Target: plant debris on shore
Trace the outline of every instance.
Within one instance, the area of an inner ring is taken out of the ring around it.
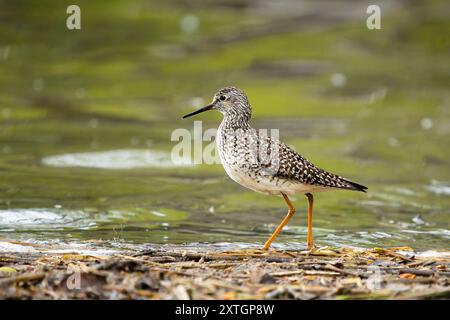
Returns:
[[[312,252],[270,250],[266,252],[255,250],[223,251],[164,246],[149,251],[104,255],[90,255],[75,253],[58,253],[38,252],[24,253],[6,252],[0,253],[0,299],[7,299],[446,299],[450,298],[450,254],[434,255],[418,254],[408,247],[382,249],[322,248]]]

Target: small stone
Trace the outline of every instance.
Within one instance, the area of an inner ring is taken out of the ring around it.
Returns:
[[[262,275],[259,281],[260,284],[273,284],[277,282],[276,278],[275,278],[269,274],[266,273]]]

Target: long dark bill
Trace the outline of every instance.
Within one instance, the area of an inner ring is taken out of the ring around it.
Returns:
[[[182,117],[184,119],[191,116],[207,111],[212,109],[213,108],[213,104],[209,104],[211,105],[208,105],[197,110]]]

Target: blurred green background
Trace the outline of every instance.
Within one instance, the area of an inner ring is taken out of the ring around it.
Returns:
[[[181,120],[181,116],[208,102],[219,88],[232,84],[246,90],[253,108],[253,125],[257,128],[278,128],[282,139],[317,165],[368,186],[369,194],[345,192],[324,193],[316,195],[315,234],[318,245],[373,246],[411,246],[420,250],[447,249],[450,237],[450,40],[449,1],[274,1],[226,0],[216,1],[75,1],[81,8],[81,30],[68,30],[66,9],[73,1],[0,1],[0,237],[7,239],[62,243],[102,239],[110,246],[195,242],[221,243],[230,247],[261,244],[285,215],[285,204],[280,198],[263,196],[242,188],[229,179],[220,165],[173,166],[170,161],[172,131],[177,128],[193,129],[193,119]],[[299,211],[274,246],[280,248],[299,248],[304,246],[306,235],[306,199],[301,194],[294,200]],[[366,8],[370,3],[381,6],[382,30],[368,30]],[[222,117],[217,112],[199,115],[205,129],[217,127]]]

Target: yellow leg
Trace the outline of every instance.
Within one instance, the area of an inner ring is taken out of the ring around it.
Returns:
[[[286,216],[282,221],[275,231],[266,242],[262,250],[267,250],[278,235],[281,231],[285,225],[287,225],[290,220],[294,214],[295,213],[295,209],[286,194],[282,193],[281,193],[288,206],[288,212]]]
[[[313,204],[313,196],[311,193],[307,193],[305,194],[308,199],[308,228],[307,245],[309,250],[313,249],[314,247],[314,245],[312,233],[312,224]]]

